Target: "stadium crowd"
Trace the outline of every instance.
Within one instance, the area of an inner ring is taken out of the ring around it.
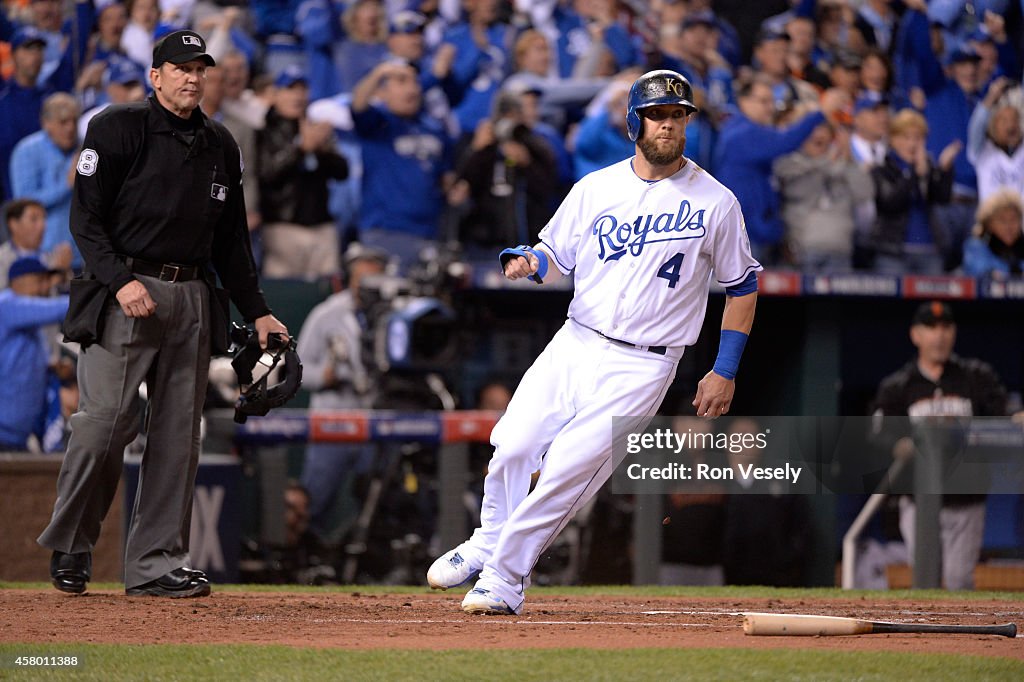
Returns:
[[[496,247],[533,242],[575,179],[634,153],[625,129],[625,92],[639,73],[660,67],[678,71],[691,80],[700,110],[687,127],[687,156],[719,178],[740,199],[754,253],[765,266],[810,272],[952,273],[999,278],[1021,274],[1024,257],[1024,97],[1021,86],[1024,18],[1015,0],[383,0],[4,0],[0,12],[0,202],[6,206],[0,232],[0,284],[5,286],[14,261],[32,256],[66,279],[81,268],[81,257],[67,227],[75,169],[88,121],[106,106],[147,98],[153,42],[178,27],[200,31],[218,65],[208,70],[203,111],[233,132],[245,162],[244,190],[249,225],[264,277],[310,279],[341,274],[351,243],[389,255],[392,269],[405,273],[424,248],[458,248],[468,259],[493,260]],[[0,434],[19,433],[4,421],[30,418],[34,433],[27,442],[0,442],[1,448],[61,451],[60,439],[42,437],[63,412],[59,389],[75,383],[51,346],[51,391],[33,390],[34,405],[0,400]],[[2,331],[37,338],[41,327],[36,324]]]
[[[632,154],[622,115],[625,87],[643,70],[666,67],[683,73],[695,86],[701,110],[688,127],[688,155],[738,194],[755,251],[766,266],[834,271],[1018,273],[1023,246],[1017,231],[985,229],[977,219],[979,204],[999,189],[1024,190],[1021,137],[1021,11],[1010,0],[801,0],[755,3],[702,0],[258,0],[145,0],[123,3],[111,0],[5,0],[0,18],[0,200],[35,198],[48,213],[41,255],[71,247],[73,268],[82,263],[66,226],[74,161],[88,121],[106,105],[145,98],[153,41],[174,28],[191,27],[206,36],[216,61],[203,110],[229,126],[250,166],[245,187],[250,227],[261,243],[266,276],[310,278],[337,273],[346,244],[356,240],[392,252],[402,264],[431,243],[458,241],[469,254],[534,238],[575,178]]]

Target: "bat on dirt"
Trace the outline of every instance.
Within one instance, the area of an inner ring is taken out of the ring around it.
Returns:
[[[828,636],[894,633],[990,634],[1015,638],[1017,630],[1015,623],[999,625],[955,625],[882,622],[842,617],[810,615],[760,613],[744,613],[743,634],[750,635]]]

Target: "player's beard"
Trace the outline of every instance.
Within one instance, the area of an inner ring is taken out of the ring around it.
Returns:
[[[638,147],[647,162],[654,166],[665,166],[677,162],[682,156],[685,150],[686,139],[685,136],[681,137],[676,144],[665,146],[658,145],[658,140],[650,136],[645,136],[637,142]]]

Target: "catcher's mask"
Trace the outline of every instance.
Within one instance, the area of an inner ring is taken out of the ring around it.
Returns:
[[[679,73],[669,70],[656,70],[645,73],[636,80],[631,87],[628,95],[626,120],[629,139],[635,142],[639,137],[643,127],[640,110],[653,106],[674,104],[683,105],[691,114],[699,109],[693,104],[692,87],[688,80]]]
[[[260,348],[258,334],[247,328],[234,324],[231,335],[235,350],[231,364],[237,374],[240,390],[240,394],[235,407],[234,422],[245,423],[248,416],[264,416],[272,409],[283,405],[295,395],[301,385],[302,375],[302,365],[296,350],[296,343],[294,337],[285,341],[279,333],[270,333],[265,350]],[[268,387],[269,375],[283,358],[283,378],[277,383]],[[253,371],[257,364],[263,364],[268,370],[257,380],[253,381]],[[271,357],[269,364],[263,361],[265,354]]]

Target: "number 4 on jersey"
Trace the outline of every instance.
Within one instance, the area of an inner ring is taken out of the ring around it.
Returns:
[[[664,263],[658,271],[657,277],[668,280],[668,288],[675,288],[677,283],[680,278],[680,272],[685,254],[680,252]]]

